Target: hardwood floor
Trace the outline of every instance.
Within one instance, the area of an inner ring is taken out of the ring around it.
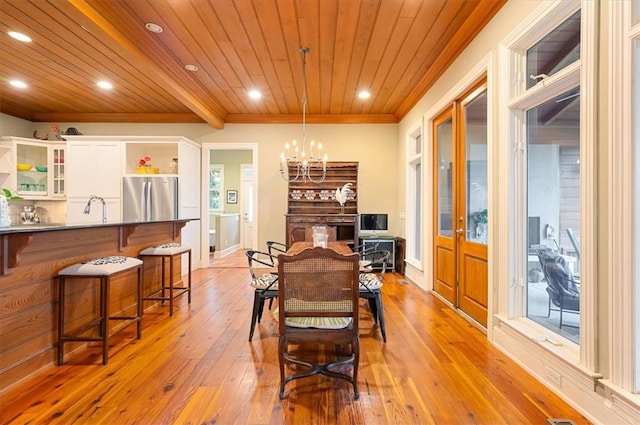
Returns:
[[[589,423],[583,417],[487,342],[485,336],[433,296],[403,281],[400,275],[387,273],[383,290],[388,341],[385,345],[363,302],[361,310],[361,358],[358,379],[360,398],[353,401],[351,384],[319,375],[287,384],[287,398],[281,401],[278,396],[277,323],[270,311],[266,312],[250,344],[248,339],[253,293],[248,284],[248,269],[233,266],[196,270],[193,275],[193,299],[190,307],[185,297],[178,297],[173,319],[168,317],[168,307],[153,307],[144,314],[142,340],[135,340],[134,326],[111,338],[109,365],[100,366],[100,348],[89,348],[70,358],[64,366],[52,368],[0,396],[0,424],[374,424],[547,424],[547,418],[567,418],[578,424]]]

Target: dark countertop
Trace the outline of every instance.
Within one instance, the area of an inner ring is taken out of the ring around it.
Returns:
[[[128,222],[126,221],[102,223],[48,223],[26,224],[12,225],[9,227],[4,227],[0,228],[0,235],[23,233],[45,232],[52,231],[57,231],[75,229],[84,229],[106,227],[133,226],[156,223],[176,223],[200,220],[199,218],[185,219],[165,220],[140,222]]]

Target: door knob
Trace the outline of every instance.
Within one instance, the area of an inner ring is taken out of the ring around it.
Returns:
[[[463,234],[464,230],[463,228],[458,228],[457,230],[456,228],[456,233],[459,235]]]

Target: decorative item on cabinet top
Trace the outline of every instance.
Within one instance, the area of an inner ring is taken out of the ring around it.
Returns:
[[[33,138],[41,140],[48,140],[50,134],[54,134],[55,140],[62,141],[66,141],[66,139],[62,137],[62,134],[79,134],[76,129],[74,133],[61,133],[61,132],[57,124],[52,124],[49,131],[41,132],[35,130],[33,133]],[[66,131],[72,130],[71,128]]]
[[[159,167],[153,167],[151,163],[151,156],[144,156],[138,160],[136,171],[139,174],[159,174]]]

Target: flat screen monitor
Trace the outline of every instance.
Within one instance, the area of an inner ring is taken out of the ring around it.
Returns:
[[[382,213],[370,213],[366,214],[360,214],[360,229],[359,233],[362,235],[369,235],[384,234],[388,233],[388,214]]]

